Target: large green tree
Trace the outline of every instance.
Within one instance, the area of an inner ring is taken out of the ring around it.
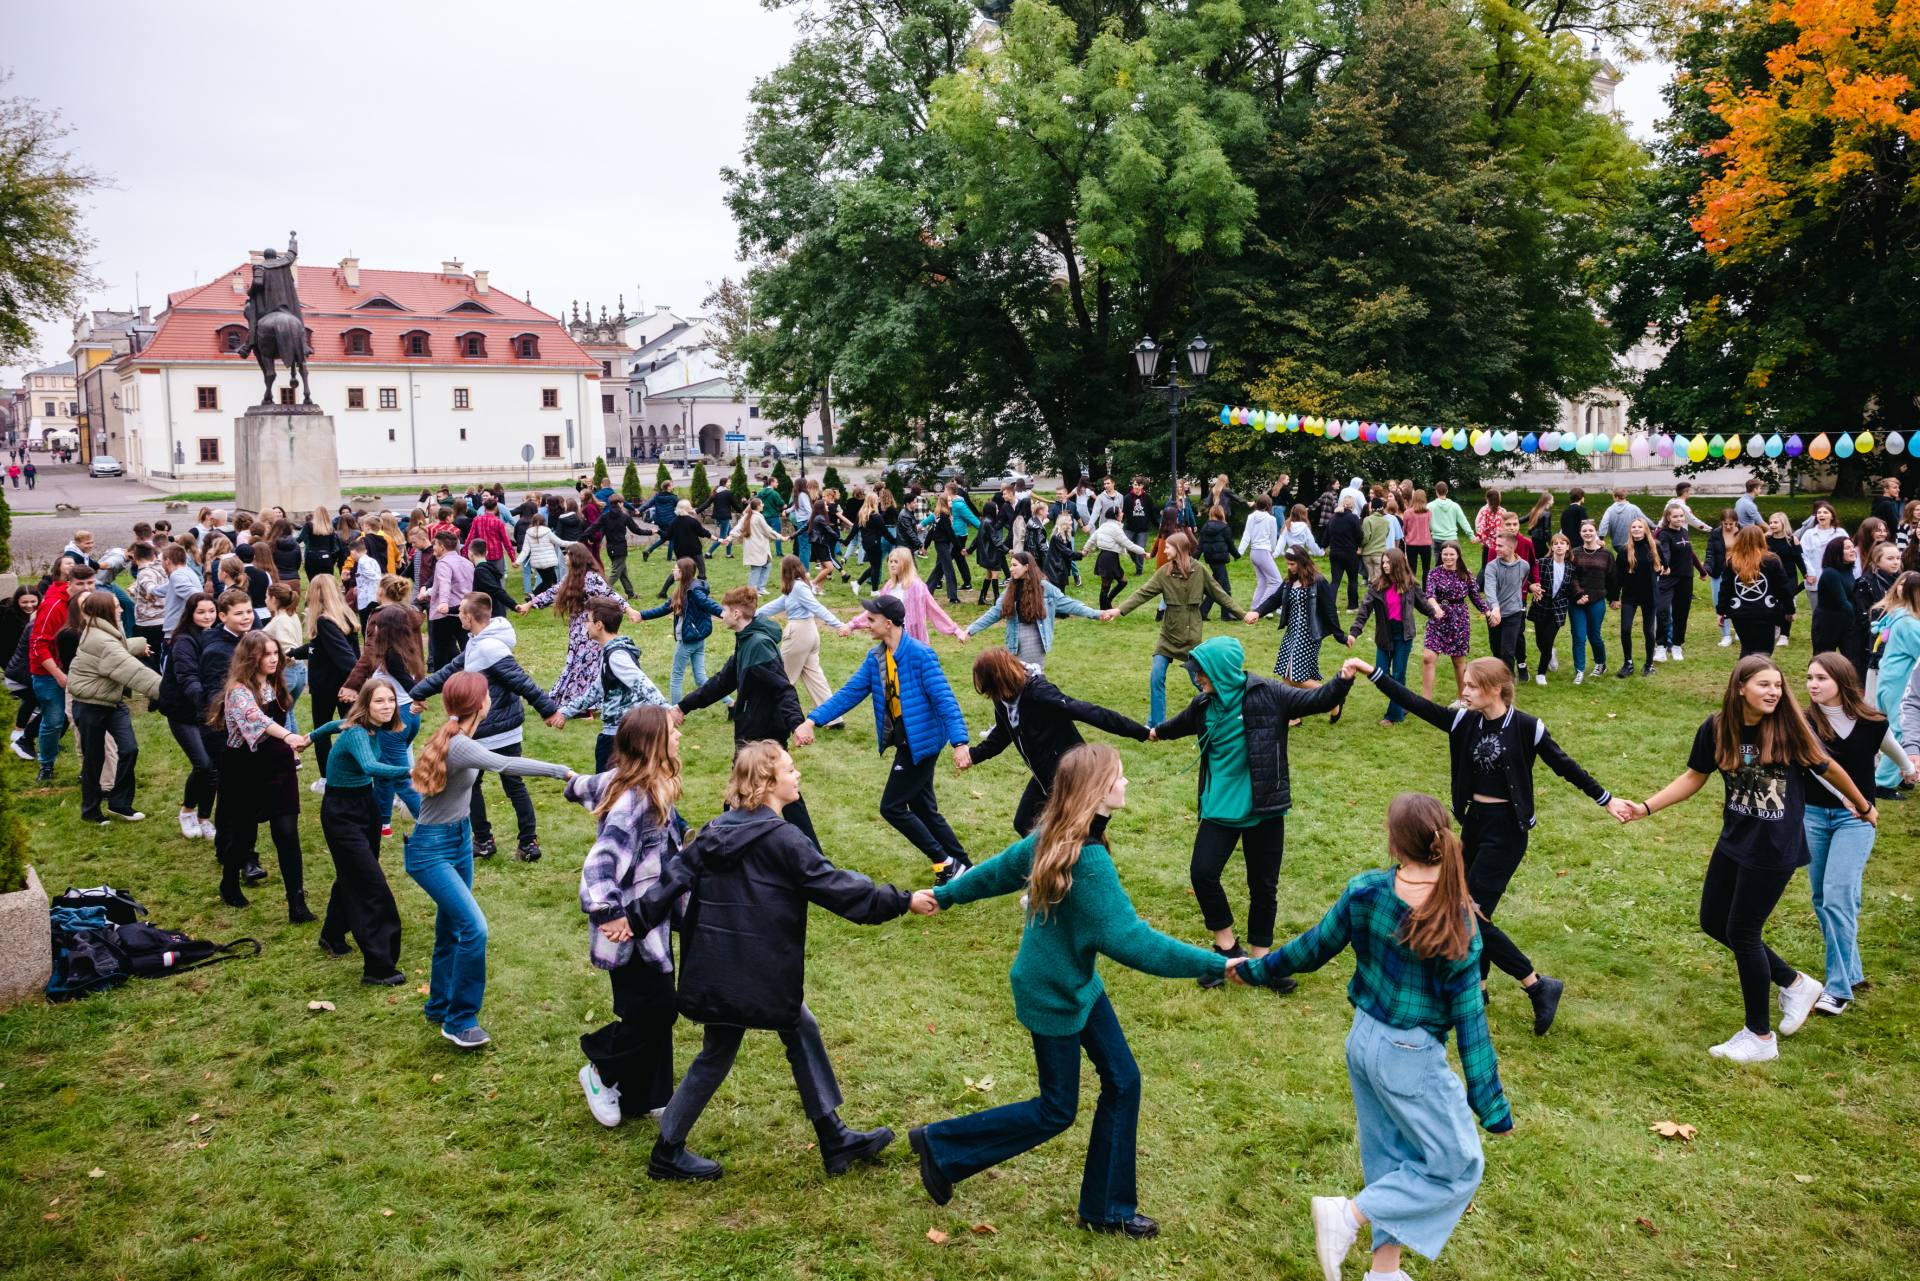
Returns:
[[[62,146],[66,131],[57,117],[22,97],[0,97],[0,365],[12,364],[28,355],[35,345],[34,324],[69,316],[93,281],[84,265],[92,244],[82,226],[80,202],[102,182],[95,173],[75,163]],[[0,71],[0,91],[11,81],[11,71]]]

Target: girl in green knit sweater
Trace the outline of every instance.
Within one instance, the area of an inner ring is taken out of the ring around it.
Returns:
[[[1224,977],[1225,958],[1161,934],[1138,916],[1118,879],[1104,834],[1109,816],[1125,805],[1127,782],[1118,752],[1103,744],[1085,744],[1062,757],[1049,800],[1034,833],[944,886],[915,893],[911,909],[919,915],[1024,889],[1025,925],[1011,977],[1017,1016],[1033,1037],[1040,1091],[1038,1097],[913,1129],[909,1134],[925,1189],[937,1205],[950,1201],[954,1183],[1037,1146],[1070,1127],[1077,1111],[1082,1047],[1101,1080],[1079,1201],[1079,1222],[1088,1229],[1143,1238],[1157,1235],[1158,1225],[1136,1209],[1135,1150],[1141,1077],[1095,967],[1100,954],[1144,972],[1169,978]]]

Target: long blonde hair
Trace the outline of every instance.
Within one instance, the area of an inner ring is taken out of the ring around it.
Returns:
[[[1036,841],[1028,881],[1027,910],[1030,916],[1044,921],[1071,889],[1074,869],[1104,800],[1123,770],[1119,752],[1102,742],[1074,747],[1060,760],[1048,801],[1036,824]]]
[[[332,574],[320,574],[309,580],[305,627],[308,640],[316,639],[320,620],[324,618],[330,619],[350,636],[358,632],[358,617],[347,605],[338,581]]]
[[[779,761],[787,753],[777,741],[762,739],[740,745],[736,752],[732,771],[725,790],[724,799],[728,807],[741,810],[752,810],[768,805],[770,796],[776,784]]]
[[[886,555],[887,585],[895,587],[901,587],[918,577],[913,554],[909,549],[903,546],[897,546]]]

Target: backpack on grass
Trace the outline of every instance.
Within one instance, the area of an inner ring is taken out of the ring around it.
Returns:
[[[262,951],[259,942],[247,937],[223,945],[152,926],[135,918],[147,910],[123,892],[105,886],[87,890],[70,890],[55,901],[50,911],[52,930],[52,971],[45,990],[50,1001],[63,1002],[123,984],[131,977],[160,977]]]

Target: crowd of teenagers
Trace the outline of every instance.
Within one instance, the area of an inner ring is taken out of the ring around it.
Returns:
[[[499,851],[487,806],[490,774],[513,811],[518,859],[543,857],[530,779],[551,779],[596,822],[578,882],[590,960],[611,982],[613,1021],[581,1037],[583,1096],[601,1124],[654,1117],[653,1178],[703,1182],[724,1172],[688,1142],[751,1029],[779,1035],[828,1175],[880,1156],[894,1132],[851,1128],[803,975],[809,905],[870,925],[1017,893],[1022,925],[1011,972],[1015,1016],[1033,1039],[1036,1097],[911,1129],[924,1191],[944,1205],[962,1181],[1061,1134],[1076,1118],[1082,1051],[1100,1079],[1078,1207],[1085,1228],[1144,1238],[1159,1229],[1139,1208],[1135,1171],[1142,1077],[1098,971],[1099,958],[1161,977],[1293,991],[1300,976],[1354,952],[1348,1060],[1365,1184],[1311,1203],[1318,1261],[1329,1279],[1367,1228],[1374,1278],[1398,1277],[1401,1248],[1436,1256],[1467,1207],[1484,1169],[1478,1129],[1503,1135],[1513,1124],[1484,1010],[1493,967],[1522,985],[1537,1036],[1551,1030],[1567,989],[1493,921],[1544,810],[1533,783],[1539,763],[1622,823],[1643,821],[1723,777],[1722,824],[1700,887],[1700,929],[1734,956],[1743,1019],[1713,1056],[1763,1062],[1815,1012],[1838,1016],[1867,988],[1857,920],[1879,812],[1920,777],[1920,502],[1845,533],[1824,501],[1798,530],[1757,510],[1758,486],[1710,527],[1690,510],[1686,485],[1651,519],[1619,492],[1596,520],[1576,488],[1556,521],[1550,494],[1521,515],[1491,491],[1471,519],[1445,487],[1331,482],[1311,505],[1295,502],[1285,476],[1248,502],[1221,479],[1156,506],[1142,481],[1076,485],[1056,503],[1009,485],[976,508],[958,484],[901,504],[885,486],[841,498],[814,482],[694,505],[664,486],[638,511],[590,484],[509,507],[502,492],[426,495],[412,513],[202,514],[185,532],[141,524],[126,549],[99,553],[85,531],[0,613],[7,684],[20,700],[12,747],[51,784],[69,720],[79,745],[82,822],[139,821],[134,698],[163,718],[188,767],[177,817],[182,837],[211,841],[226,904],[271,879],[257,852],[265,826],[290,917],[337,958],[358,951],[366,984],[401,984],[402,919],[381,860],[397,804],[410,819],[401,866],[437,907],[425,1018],[459,1049],[483,1047],[488,921],[473,892],[474,863]],[[1377,685],[1389,727],[1411,716],[1447,736],[1448,798],[1402,793],[1385,807],[1386,866],[1356,874],[1316,926],[1288,942],[1275,939],[1291,784],[1288,734],[1311,715],[1338,721],[1359,680]],[[1719,707],[1699,723],[1681,774],[1642,802],[1607,789],[1514,696],[1557,669],[1554,638],[1570,626],[1574,683],[1605,667],[1606,612],[1619,609],[1623,677],[1682,660],[1697,576],[1739,651]],[[1081,729],[1145,744],[1196,740],[1190,880],[1207,946],[1168,937],[1138,916],[1120,880],[1128,785],[1120,753]],[[811,821],[794,756],[868,705],[881,818],[928,860],[930,888],[903,890],[831,862]],[[1045,672],[1064,619],[1108,622],[1155,604],[1144,721],[1060,689]],[[1008,846],[977,860],[938,805],[939,767],[982,768],[1011,746],[1025,770]],[[719,815],[692,831],[681,815],[680,726],[716,704],[730,720],[735,754]],[[1825,945],[1824,981],[1786,962],[1765,943],[1765,923],[1803,865]],[[526,708],[550,726],[597,717],[591,775],[523,753]],[[520,665],[512,618],[537,609],[565,621],[567,651],[549,686]],[[970,667],[992,725],[977,739],[934,647],[933,630],[960,646],[997,627]],[[298,816],[313,793],[334,875],[321,913],[309,907]],[[1271,677],[1252,672],[1239,634],[1205,635],[1212,606],[1241,627],[1274,617],[1282,632]],[[1802,680],[1777,665],[1804,588],[1814,597],[1811,652]],[[820,662],[823,632],[872,641],[837,690]],[[650,600],[630,580],[630,534],[671,562]],[[651,621],[672,648],[663,694],[631,633]],[[706,562],[738,546],[749,581],[713,596]],[[676,1083],[672,1031],[682,1015],[702,1025],[702,1047]],[[944,610],[977,567],[985,611],[963,627]],[[1351,648],[1372,623],[1373,651],[1321,676],[1324,640]],[[1234,602],[1230,562],[1253,561],[1252,608]],[[1247,882],[1239,918],[1222,877],[1237,850]],[[1072,594],[1088,552],[1101,590],[1097,608]],[[1457,698],[1434,701],[1439,656],[1451,660]],[[824,601],[834,576],[854,595],[845,619]],[[717,628],[734,636],[710,673],[705,651]],[[1483,614],[1488,652],[1474,658],[1470,610]],[[1170,672],[1194,692],[1168,716]],[[1408,683],[1410,653],[1424,632],[1420,689]],[[443,719],[420,737],[431,699]]]

